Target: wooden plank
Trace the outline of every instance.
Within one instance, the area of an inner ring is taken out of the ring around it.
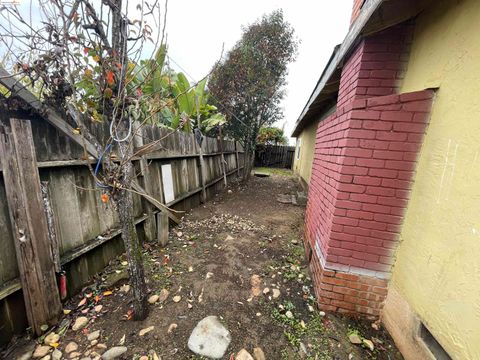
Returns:
[[[157,212],[157,231],[158,241],[160,245],[160,246],[164,247],[168,244],[169,224],[169,219],[167,215],[163,212],[159,212],[158,214]]]
[[[54,264],[55,272],[59,273],[61,270],[59,245],[57,235],[55,220],[53,209],[51,205],[50,198],[47,181],[41,181],[41,189],[44,208],[47,220],[48,232],[51,253]]]
[[[154,240],[156,236],[156,222],[155,217],[153,212],[154,208],[149,202],[143,199],[142,204],[147,217],[144,223],[144,227],[145,235],[148,240]],[[154,195],[153,180],[149,165],[147,160],[144,156],[140,160],[140,164],[141,174],[143,178],[143,184],[145,189],[148,194]]]
[[[37,166],[30,121],[11,118],[9,126],[3,127],[3,133],[0,137],[0,153],[3,160],[3,172],[11,221],[14,234],[17,258],[28,320],[34,332],[39,336],[42,332],[40,327],[44,324],[54,324],[57,320],[61,310],[61,305],[56,282],[53,259],[49,250],[48,231],[47,221],[43,208],[39,176]]]

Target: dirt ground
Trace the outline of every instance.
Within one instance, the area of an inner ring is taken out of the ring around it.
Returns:
[[[104,349],[87,341],[87,335],[97,330],[101,331],[97,342],[109,348],[121,344],[129,349],[120,359],[139,359],[142,355],[153,359],[153,351],[163,359],[203,359],[188,349],[187,341],[197,322],[208,315],[216,315],[230,332],[232,340],[224,357],[231,360],[242,347],[253,355],[253,348],[260,347],[268,360],[293,359],[402,359],[390,337],[383,329],[375,330],[370,322],[320,312],[315,306],[312,286],[302,247],[303,207],[280,203],[276,199],[278,194],[295,194],[299,189],[295,180],[288,171],[271,171],[271,177],[253,177],[247,186],[235,184],[206,204],[187,213],[182,223],[171,231],[169,245],[163,249],[152,243],[144,244],[145,265],[150,295],[159,294],[163,288],[169,291],[168,299],[151,304],[148,319],[138,322],[131,320],[130,302],[131,290],[126,293],[128,281],[124,276],[126,265],[125,258],[118,258],[80,294],[65,304],[66,313],[63,324],[68,328],[58,342],[58,349],[65,354],[65,345],[73,340],[78,346],[79,358],[100,354]],[[347,337],[353,333],[374,343],[373,351],[364,346],[351,344]],[[73,331],[71,325],[78,316],[86,316],[90,322],[83,330]],[[26,348],[17,347],[3,354],[9,358],[14,358]],[[152,330],[143,336],[139,335],[140,330],[153,326]],[[252,276],[260,282],[252,290]],[[260,294],[253,297],[252,291]]]

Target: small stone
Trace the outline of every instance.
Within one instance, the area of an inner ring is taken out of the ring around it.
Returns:
[[[96,330],[98,331],[95,331],[87,335],[87,339],[90,341],[92,341],[98,339],[100,335],[100,330]]]
[[[126,284],[122,285],[120,288],[120,292],[127,293],[130,291],[130,285]]]
[[[148,356],[144,356],[146,355],[142,356],[138,359],[141,360],[149,360]]]
[[[78,344],[74,342],[70,342],[66,345],[65,349],[65,353],[67,353],[67,354],[77,350],[78,348]]]
[[[163,289],[160,291],[159,298],[160,299],[158,299],[160,303],[162,303],[167,299],[169,295],[169,291],[167,289]]]
[[[266,295],[270,292],[270,289],[267,287],[263,289],[263,294]]]
[[[104,353],[103,352],[102,359],[105,360],[112,360],[119,357],[125,353],[126,351],[127,353],[127,347],[121,346],[116,346],[118,347],[113,347],[108,350]]]
[[[41,360],[51,360],[51,355],[49,354],[45,356],[40,359]]]
[[[314,312],[314,307],[310,305],[308,305],[308,308],[309,312]]]
[[[176,328],[179,326],[175,323],[172,323],[168,328],[167,333],[171,333],[176,330]]]
[[[204,278],[208,279],[212,277],[213,277],[214,274],[211,272],[207,272],[206,277]]]
[[[279,297],[281,293],[279,289],[273,289],[272,292],[272,297],[275,299]]]
[[[54,332],[50,332],[44,339],[44,344],[48,345],[54,343],[58,343],[60,336]]]
[[[360,344],[362,343],[362,339],[361,338],[358,334],[354,333],[353,333],[348,336],[349,340],[352,344]]]
[[[78,317],[75,322],[72,328],[73,331],[77,331],[83,329],[88,323],[88,319],[89,318],[81,316],[83,317]]]
[[[193,272],[193,267],[191,266],[188,267],[188,272]]]
[[[285,315],[286,317],[291,319],[292,318],[294,317],[292,312],[289,310],[285,313]]]
[[[293,239],[292,241],[291,239],[291,243],[295,245],[299,244],[298,243],[298,240],[297,239]]]
[[[254,360],[254,359],[246,349],[241,349],[237,354],[235,357],[235,360]]]
[[[178,232],[176,233],[177,237],[182,237],[183,233],[182,232]]]
[[[373,322],[371,325],[371,326],[373,329],[378,331],[380,328],[379,324],[377,322]]]
[[[231,336],[229,332],[220,322],[216,316],[208,316],[200,321],[193,330],[188,340],[188,348],[195,353],[202,356],[218,359],[223,357],[231,341]]]
[[[173,302],[177,303],[181,301],[181,296],[179,295],[177,295],[172,298]]]
[[[262,314],[259,312],[257,312],[256,315],[258,317],[260,317]]]
[[[49,346],[39,346],[37,347],[36,347],[34,352],[33,353],[32,357],[35,358],[41,358],[47,355],[50,351],[51,347]]]
[[[227,193],[230,194],[232,194],[233,193],[231,189],[228,189]]]
[[[104,305],[98,305],[94,307],[94,311],[98,313],[99,312],[102,310],[103,306]]]
[[[126,338],[126,334],[125,333],[119,341],[118,345],[123,346],[125,343]]]
[[[139,336],[143,336],[148,333],[154,329],[154,326],[150,326],[146,328],[145,328],[141,330],[140,329]]]
[[[231,241],[235,239],[230,235],[227,235],[227,238],[226,236],[225,241]]]
[[[77,351],[70,353],[69,356],[70,359],[77,358],[79,358],[82,354],[79,352],[75,352]]]
[[[100,350],[104,350],[107,349],[107,345],[102,343],[100,343],[96,345],[96,348]]]
[[[322,318],[323,317],[327,314],[323,311],[320,311],[319,314]]]
[[[61,359],[63,355],[61,351],[57,349],[55,349],[52,353],[51,355],[52,359],[53,360],[61,360]]]
[[[92,340],[90,343],[91,346],[94,346],[98,344],[98,340]]]
[[[153,304],[155,304],[159,299],[159,295],[153,294],[155,295],[150,296],[148,299],[148,303]]]
[[[362,342],[363,345],[367,347],[370,351],[373,351],[374,349],[374,345],[372,341],[368,339],[363,339]]]
[[[263,350],[259,347],[257,347],[253,349],[253,357],[254,355],[255,360],[266,360]]]

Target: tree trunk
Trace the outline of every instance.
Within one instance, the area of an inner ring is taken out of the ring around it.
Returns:
[[[148,314],[148,308],[146,299],[147,293],[144,272],[142,249],[140,244],[138,238],[134,222],[133,203],[133,196],[132,192],[125,190],[121,190],[116,196],[117,211],[119,215],[119,219],[122,227],[122,238],[125,248],[129,265],[129,270],[130,284],[133,290],[133,298],[134,320],[144,320]],[[131,162],[127,162],[122,167],[122,183],[126,189],[130,189],[133,176],[133,167]],[[130,144],[122,141],[119,145],[121,152],[127,157],[131,156],[132,150]]]
[[[249,145],[245,147],[244,160],[244,166],[243,181],[245,181],[245,182],[249,180],[251,176],[251,172],[253,167],[254,155],[254,150],[252,150],[251,145],[250,147]]]

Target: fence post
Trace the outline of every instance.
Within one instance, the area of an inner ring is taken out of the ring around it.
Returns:
[[[234,141],[235,147],[236,164],[237,170],[237,177],[240,177],[240,168],[239,157],[239,153],[238,148],[237,141]]]
[[[145,237],[150,241],[155,239],[156,235],[156,224],[154,210],[152,205],[146,201],[142,200],[144,204],[147,217],[144,223]],[[144,182],[144,188],[147,193],[151,195],[154,193],[153,185],[153,181],[152,181],[149,167],[148,162],[145,156],[140,157],[140,167]]]
[[[28,321],[36,335],[40,335],[42,324],[55,324],[61,311],[61,304],[57,287],[53,261],[49,242],[47,221],[44,209],[30,121],[10,118],[10,126],[3,126],[0,136],[0,155],[2,159],[3,173],[8,205],[14,236],[16,253]]]

